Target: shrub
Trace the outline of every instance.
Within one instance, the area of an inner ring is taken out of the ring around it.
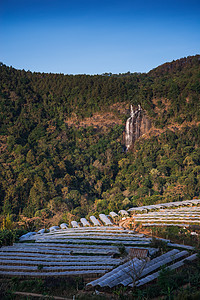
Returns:
[[[3,246],[12,245],[13,243],[18,241],[20,236],[26,233],[28,231],[24,230],[17,229],[13,230],[9,230],[5,229],[4,230],[0,230],[0,246]]]

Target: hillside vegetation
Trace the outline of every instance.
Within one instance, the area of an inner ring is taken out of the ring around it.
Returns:
[[[14,220],[21,220],[22,216],[29,217],[36,217],[40,220],[50,218],[59,213],[60,221],[67,221],[99,212],[108,212],[112,210],[127,209],[133,205],[150,204],[159,202],[188,199],[199,196],[200,180],[200,56],[198,55],[162,65],[146,74],[130,73],[123,74],[83,75],[74,75],[31,73],[0,64],[0,207],[2,216],[10,215]],[[141,104],[146,111],[153,125],[149,133],[137,141],[132,149],[125,153],[123,135],[129,104],[137,105]],[[104,120],[103,125],[94,127],[92,122],[84,121],[93,119],[98,113]],[[104,131],[106,124],[105,117],[109,118],[112,113],[113,119]]]

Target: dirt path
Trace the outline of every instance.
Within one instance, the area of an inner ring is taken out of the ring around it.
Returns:
[[[133,222],[133,220],[130,216],[129,218],[124,219],[126,220],[122,220],[119,222],[119,226],[124,227],[128,229],[129,228],[128,224],[129,226],[130,222]]]
[[[61,297],[57,296],[52,296],[48,295],[38,294],[26,292],[14,292],[15,295],[24,296],[28,296],[26,297],[30,296],[34,297],[47,298],[51,298],[57,300],[72,300],[72,298],[68,299],[70,298]]]
[[[138,224],[133,222],[135,221],[134,220],[133,217],[128,217],[130,218],[126,218],[126,219],[119,222],[119,226],[123,227],[127,229],[133,230],[136,230],[137,234],[138,232],[141,233],[142,233],[149,236],[152,235],[151,232],[151,230],[147,228],[140,226],[140,227],[136,229],[136,227],[134,227]],[[129,226],[130,228],[130,223],[132,223],[132,228],[130,229]]]

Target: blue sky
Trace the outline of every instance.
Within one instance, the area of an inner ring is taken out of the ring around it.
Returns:
[[[101,74],[105,72],[120,73],[129,71],[134,72],[147,72],[151,69],[163,63],[183,57],[200,53],[200,1],[192,0],[188,1],[182,0],[131,1],[127,0],[116,1],[106,0],[19,0],[0,0],[0,61],[15,68],[41,72],[46,72],[72,74]]]

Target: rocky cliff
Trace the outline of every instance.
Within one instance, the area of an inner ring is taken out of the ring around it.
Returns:
[[[131,114],[129,118],[128,118],[126,122],[125,133],[125,143],[127,151],[133,144],[134,144],[137,139],[148,131],[151,127],[151,122],[149,118],[147,116],[145,112],[141,107],[142,106],[138,105],[138,108],[134,110],[132,104],[131,107]]]

